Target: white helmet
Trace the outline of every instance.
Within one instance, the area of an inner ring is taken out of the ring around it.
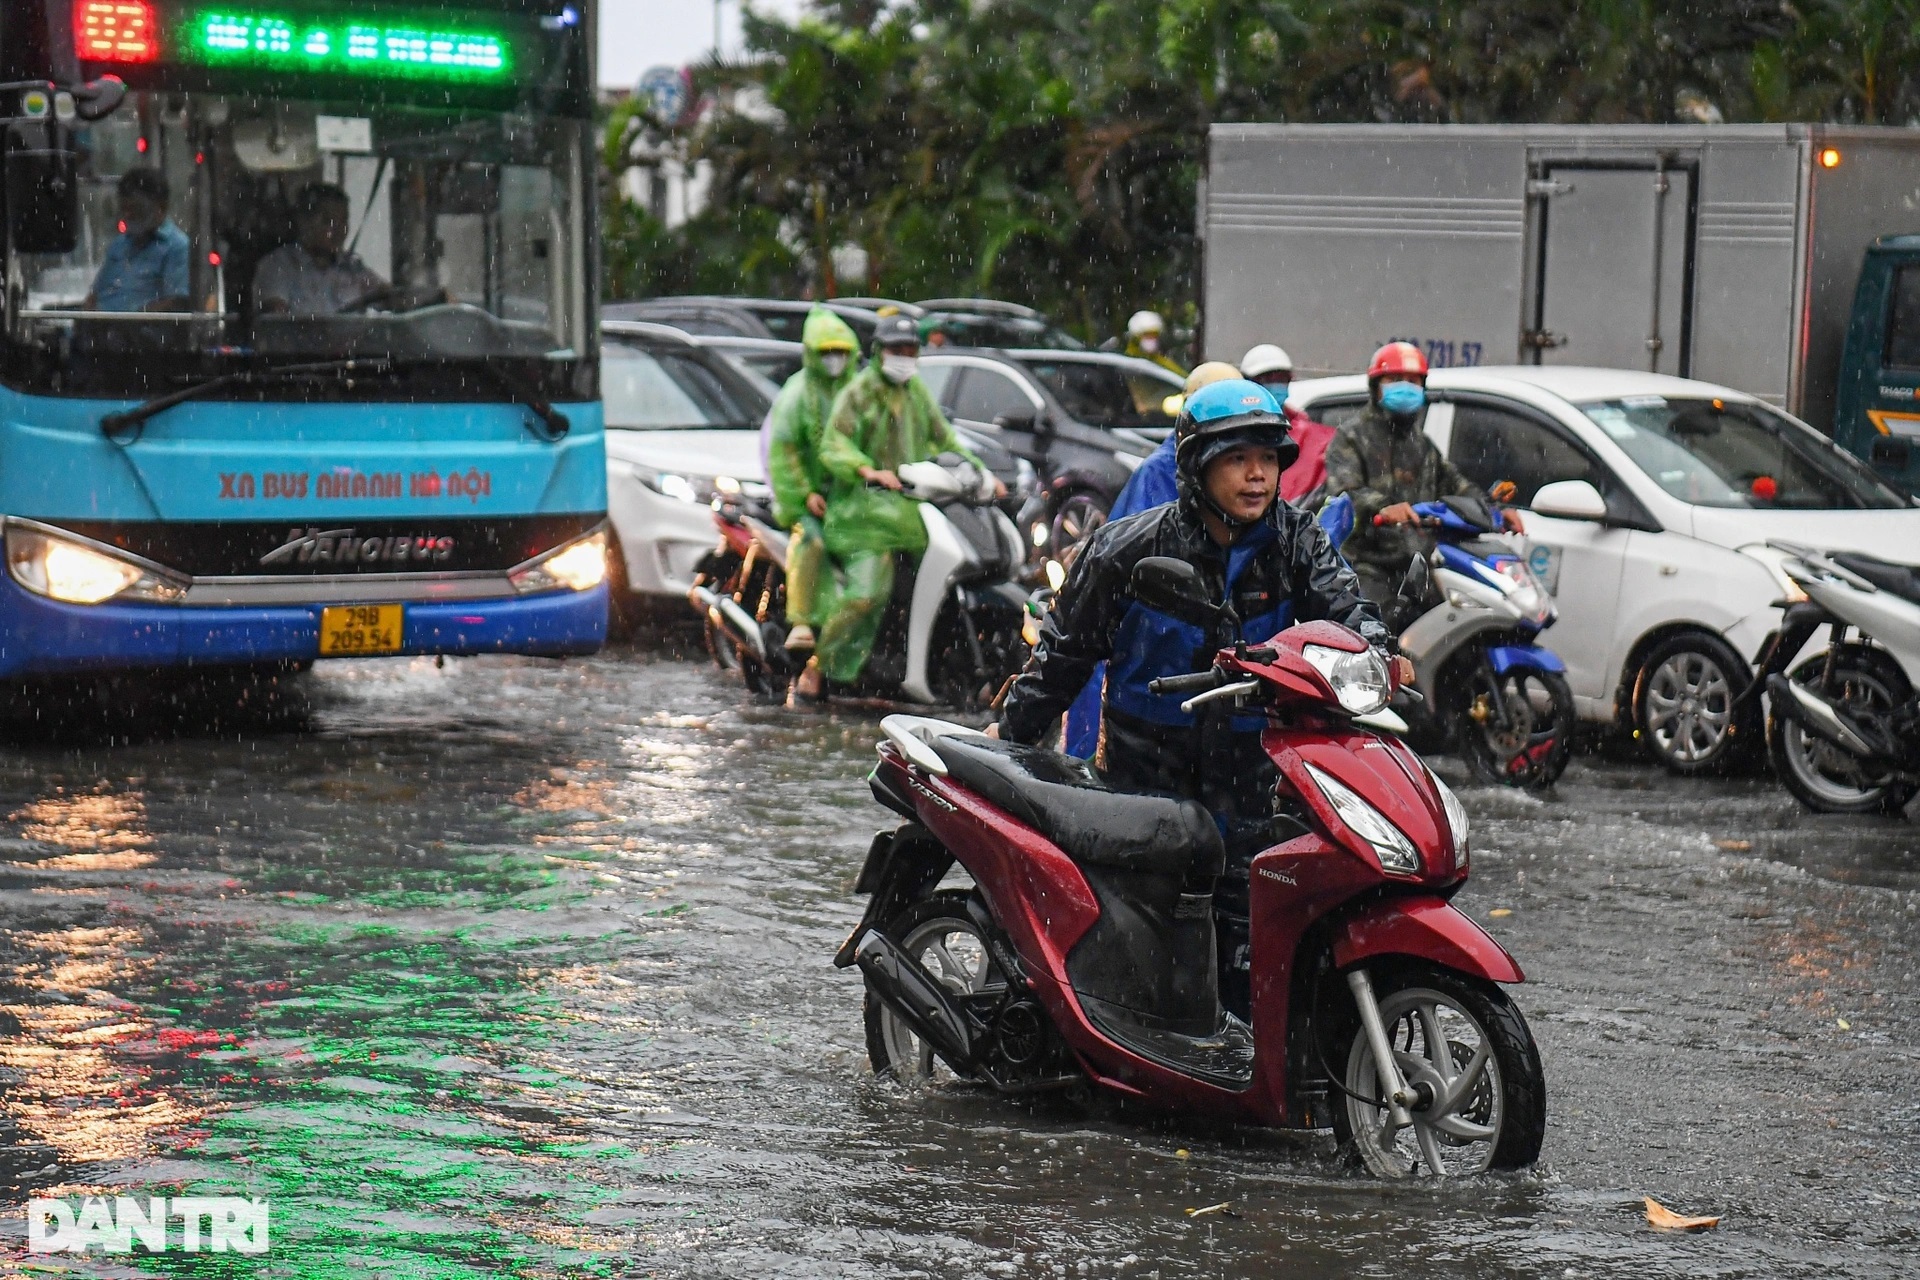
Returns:
[[[1293,364],[1287,352],[1277,345],[1262,343],[1254,346],[1247,351],[1240,362],[1242,376],[1248,379],[1257,379],[1260,375],[1278,372],[1292,373]]]
[[[1149,310],[1142,310],[1133,314],[1127,325],[1129,335],[1136,338],[1152,333],[1156,334],[1164,331],[1165,326],[1162,317],[1156,312]]]

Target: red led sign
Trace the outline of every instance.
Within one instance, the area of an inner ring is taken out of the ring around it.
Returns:
[[[142,63],[154,61],[158,53],[155,16],[149,0],[76,0],[73,11],[76,53],[81,60],[93,62]]]

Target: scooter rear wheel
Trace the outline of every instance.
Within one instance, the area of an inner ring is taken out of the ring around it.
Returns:
[[[1431,1103],[1412,1112],[1413,1125],[1393,1129],[1370,1045],[1356,1018],[1348,1034],[1342,1084],[1346,1092],[1333,1109],[1336,1136],[1375,1176],[1392,1179],[1420,1176],[1466,1176],[1489,1170],[1527,1167],[1538,1158],[1545,1131],[1546,1093],[1538,1049],[1520,1012],[1499,988],[1431,967],[1417,967],[1375,974],[1375,993],[1394,1057],[1407,1084],[1430,1091]]]
[[[988,948],[967,910],[967,891],[945,890],[930,895],[901,910],[882,930],[954,995],[968,995],[1006,985],[1005,980],[992,961]],[[870,1063],[876,1075],[911,1085],[926,1085],[957,1078],[910,1025],[868,989],[863,1000],[865,1031]]]

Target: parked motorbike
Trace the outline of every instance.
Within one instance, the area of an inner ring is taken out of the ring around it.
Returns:
[[[1476,497],[1449,497],[1413,507],[1423,526],[1436,540],[1434,552],[1415,557],[1394,601],[1383,611],[1417,673],[1416,685],[1431,694],[1424,703],[1399,707],[1422,746],[1456,748],[1481,780],[1517,787],[1543,788],[1554,784],[1568,766],[1576,713],[1563,659],[1535,641],[1557,618],[1551,595],[1519,555],[1497,537],[1501,524],[1490,504]]]
[[[1545,1089],[1536,1042],[1502,985],[1524,980],[1512,957],[1448,901],[1468,876],[1468,819],[1457,798],[1404,743],[1354,722],[1385,707],[1392,687],[1385,663],[1353,632],[1326,621],[1289,627],[1264,645],[1221,648],[1211,670],[1157,681],[1156,692],[1190,692],[1186,706],[1257,707],[1269,718],[1262,744],[1278,772],[1274,844],[1253,859],[1250,883],[1252,1026],[1220,1007],[1212,895],[1226,856],[1214,818],[1193,800],[1116,791],[1084,760],[993,739],[955,723],[904,715],[886,717],[872,792],[907,823],[875,838],[857,885],[869,907],[835,959],[863,972],[868,1053],[875,1072],[924,1081],[944,1069],[1009,1095],[1088,1089],[1231,1120],[1286,1128],[1332,1127],[1376,1176],[1455,1175],[1532,1164],[1544,1138]],[[1135,595],[1176,617],[1217,614],[1196,572],[1182,561],[1148,558],[1135,574]],[[972,890],[937,888],[956,860],[972,875]]]
[[[1025,557],[1016,528],[996,503],[994,477],[956,453],[900,467],[898,473],[904,495],[916,499],[929,543],[917,566],[905,556],[874,650],[857,685],[832,692],[974,709],[984,705],[1025,659],[1020,636],[1028,593],[1013,583]],[[710,652],[720,667],[739,670],[750,690],[767,698],[782,698],[807,656],[786,650],[785,580],[789,533],[773,526],[766,501],[739,496],[716,505],[714,519],[721,541],[698,566],[688,599],[703,617]]]
[[[1781,568],[1808,597],[1787,605],[1780,628],[1761,655],[1757,677],[1737,702],[1746,703],[1765,691],[1770,707],[1766,738],[1774,767],[1785,786],[1807,807],[1824,813],[1861,813],[1900,809],[1920,795],[1920,701],[1914,690],[1920,679],[1920,568],[1856,553],[1820,551],[1790,542],[1772,541],[1769,545],[1788,554]],[[1829,627],[1828,647],[1788,669],[1820,627]]]

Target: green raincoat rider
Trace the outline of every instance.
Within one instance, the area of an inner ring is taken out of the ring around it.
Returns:
[[[818,306],[809,313],[803,329],[803,367],[788,379],[770,410],[767,463],[776,523],[792,532],[787,559],[786,613],[789,630],[785,643],[790,651],[803,652],[816,646],[815,628],[824,620],[820,590],[827,565],[823,521],[827,508],[828,479],[819,459],[820,443],[835,397],[852,381],[858,340],[852,329],[838,315]]]
[[[979,462],[959,441],[929,391],[916,374],[920,338],[912,320],[898,314],[882,318],[875,331],[875,357],[836,398],[819,447],[819,460],[829,484],[823,528],[834,572],[814,657],[794,688],[798,697],[820,697],[822,679],[845,684],[857,679],[868,660],[892,592],[897,552],[919,556],[926,547],[926,531],[915,502],[901,494],[897,468],[951,451]]]

